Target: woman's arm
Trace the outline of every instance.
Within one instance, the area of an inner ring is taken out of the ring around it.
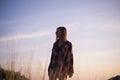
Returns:
[[[73,63],[74,63],[73,60],[73,55],[72,48],[72,44],[71,42],[69,46],[68,57],[68,61],[69,59],[68,66],[68,73],[69,77],[73,77],[72,76],[74,72]]]

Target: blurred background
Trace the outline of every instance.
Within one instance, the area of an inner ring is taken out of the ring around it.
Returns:
[[[0,66],[6,69],[17,71],[21,71],[20,72],[33,80],[41,80],[44,76],[45,80],[48,80],[48,72],[47,74],[48,67],[50,60],[51,55],[51,51],[53,44],[55,41],[55,32],[57,27],[61,26],[65,26],[67,29],[67,34],[68,40],[72,42],[73,46],[74,64],[74,74],[72,78],[68,78],[68,80],[105,80],[111,77],[116,75],[120,75],[120,19],[120,1],[118,0],[59,0],[61,1],[55,0],[4,0],[0,0]]]

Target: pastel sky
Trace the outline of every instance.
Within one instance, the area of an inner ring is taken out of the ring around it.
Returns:
[[[56,28],[60,26],[64,26],[67,28],[68,36],[68,40],[72,42],[73,46],[74,61],[75,75],[70,80],[105,80],[111,77],[116,75],[120,75],[120,20],[120,1],[118,0],[58,0],[16,0],[0,0],[0,64],[6,66],[6,62],[10,61],[9,60],[9,55],[14,52],[17,56],[17,61],[23,62],[29,60],[29,58],[32,54],[33,60],[33,64],[32,62],[33,68],[36,68],[36,65],[41,65],[43,70],[46,69],[46,78],[47,76],[47,67],[45,67],[45,65],[49,66],[49,61],[50,59],[52,46],[55,40],[55,34]]]

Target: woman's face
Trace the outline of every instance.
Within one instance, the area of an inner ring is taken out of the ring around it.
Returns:
[[[60,39],[61,35],[61,31],[58,29],[57,28],[56,35],[57,39]]]

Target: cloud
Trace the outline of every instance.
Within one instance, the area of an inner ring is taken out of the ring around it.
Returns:
[[[42,32],[36,32],[29,34],[23,34],[11,36],[5,37],[0,37],[0,42],[10,41],[15,40],[28,39],[36,38],[46,36],[52,33],[52,31],[44,31]]]

